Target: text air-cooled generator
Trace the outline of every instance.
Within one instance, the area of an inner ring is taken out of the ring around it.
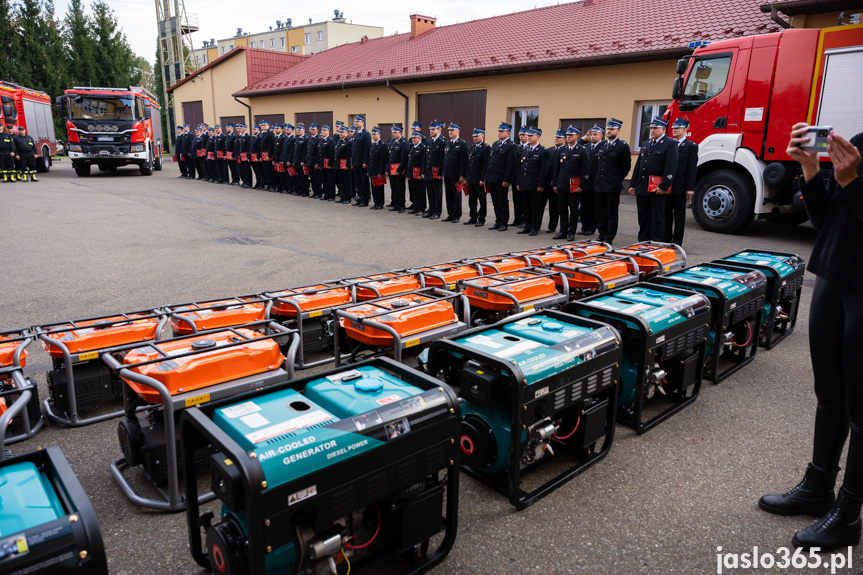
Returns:
[[[761,271],[767,277],[767,286],[764,319],[761,330],[760,345],[770,350],[793,331],[796,324],[805,270],[805,262],[796,254],[755,250],[745,250],[714,262]]]
[[[426,287],[433,287],[448,290],[456,290],[456,281],[460,280],[474,278],[483,275],[482,267],[472,259],[459,262],[450,262],[419,268],[405,270],[409,273],[415,274],[422,279]]]
[[[125,417],[118,425],[118,435],[122,456],[111,463],[111,474],[129,499],[137,505],[162,511],[181,511],[186,503],[179,492],[180,474],[184,470],[179,467],[177,423],[181,411],[190,407],[233,396],[249,390],[260,390],[294,377],[293,360],[299,341],[296,332],[274,322],[260,321],[239,326],[198,332],[190,335],[119,349],[126,352],[121,361],[112,353],[103,354],[103,360],[124,380],[124,399]],[[125,469],[139,467],[160,498],[142,496],[124,474]],[[283,355],[276,339],[290,338],[287,356]]]
[[[489,274],[518,271],[532,266],[526,257],[514,256],[507,254],[502,255],[478,258],[466,261],[480,265],[483,274]]]
[[[193,469],[193,453],[208,448],[212,488],[221,502],[221,520],[212,524],[213,513],[201,513],[195,495],[199,484],[195,472],[186,474],[185,484],[189,499],[187,513],[191,553],[198,564],[216,573],[256,575],[274,573],[321,575],[357,573],[378,557],[387,560],[388,572],[422,574],[442,561],[453,545],[456,533],[458,502],[458,437],[460,422],[458,399],[448,385],[387,358],[380,358],[283,383],[268,390],[185,410],[181,418],[185,467]]]
[[[618,422],[630,427],[640,434],[650,429],[693,402],[700,391],[710,322],[710,301],[700,293],[664,285],[636,284],[635,286],[595,295],[569,304],[563,308],[565,312],[610,324],[621,333],[623,354],[621,363]]]
[[[86,494],[59,448],[49,447],[0,461],[0,572],[7,574],[49,575],[80,574],[104,575],[108,573],[107,561],[101,534],[95,513]]]
[[[170,317],[170,322],[174,336],[193,334],[202,331],[235,326],[260,321],[269,320],[269,314],[272,303],[270,299],[259,295],[247,295],[222,299],[165,306],[161,307]]]
[[[159,308],[135,312],[36,326],[33,331],[52,360],[53,369],[47,373],[47,381],[50,397],[44,400],[45,413],[50,420],[63,425],[75,427],[91,424],[123,415],[123,411],[115,411],[82,417],[81,412],[94,410],[122,398],[122,383],[99,358],[105,350],[118,346],[160,339],[162,329],[169,319]]]
[[[465,471],[504,494],[517,509],[524,509],[606,456],[613,441],[618,379],[621,355],[620,337],[613,327],[550,309],[520,315],[490,326],[472,329],[455,338],[439,340],[432,345],[429,354],[429,373],[442,378],[459,391],[463,419],[459,442],[462,466]],[[556,461],[560,466],[540,476],[546,481],[528,486],[523,475],[536,465]]]
[[[16,443],[32,436],[43,426],[44,420],[35,383],[23,375],[23,368],[26,364],[27,348],[32,342],[33,338],[27,329],[0,332],[0,460],[7,456],[5,445]]]
[[[428,287],[392,297],[385,297],[339,308],[333,311],[350,342],[345,342],[351,349],[349,361],[357,361],[365,357],[388,353],[399,363],[409,356],[414,357],[424,350],[432,341],[466,330],[470,325],[471,308],[466,295],[432,287]],[[342,330],[335,330],[335,345],[339,348]],[[335,366],[340,365],[340,357],[336,356]]]
[[[558,273],[554,281],[566,284],[570,293],[570,299],[575,300],[613,289],[631,285],[639,281],[639,267],[631,257],[617,255],[610,253],[605,253],[597,255],[586,256],[549,264],[549,270]]]
[[[569,285],[561,279],[562,274],[538,268],[527,268],[517,271],[492,273],[476,278],[457,281],[457,290],[465,294],[471,306],[470,326],[474,326],[494,323],[515,314],[536,309],[559,307],[569,301]]]
[[[743,269],[724,264],[710,263],[696,266],[669,275],[652,278],[649,282],[680,287],[705,294],[711,301],[712,314],[706,354],[704,377],[717,384],[753,360],[757,352],[763,318],[767,281],[765,275],[760,271]]]
[[[632,257],[639,267],[641,280],[646,281],[651,278],[660,275],[666,275],[680,270],[686,267],[686,254],[682,247],[673,243],[668,243],[645,241],[625,247],[614,249],[612,253]]]
[[[351,288],[354,301],[365,301],[378,298],[398,295],[425,287],[423,277],[414,273],[402,272],[389,272],[385,273],[342,279],[341,283]]]
[[[315,367],[332,362],[335,351],[333,344],[333,336],[338,327],[333,316],[333,309],[339,306],[355,302],[350,288],[337,282],[326,283],[263,293],[265,297],[273,298],[273,305],[271,311],[272,319],[291,329],[295,329],[300,336],[301,344],[297,352],[296,369],[303,369]],[[311,361],[307,360],[308,355],[325,352],[324,357]]]

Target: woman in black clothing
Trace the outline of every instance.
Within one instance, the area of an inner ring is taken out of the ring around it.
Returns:
[[[808,216],[818,231],[808,269],[817,276],[810,309],[809,340],[817,402],[812,459],[801,482],[787,494],[763,496],[758,505],[766,511],[782,515],[811,515],[822,519],[795,534],[792,541],[795,547],[818,548],[823,552],[858,544],[861,537],[861,505],[863,501],[863,383],[857,363],[863,351],[863,252],[859,249],[863,242],[863,167],[860,150],[863,146],[863,132],[849,142],[835,133],[828,136],[828,152],[833,163],[833,173],[827,182],[823,179],[817,155],[803,150],[800,145],[806,142],[807,124],[799,123],[793,127],[787,153],[801,164],[803,175],[800,186]],[[834,493],[840,456],[850,429],[850,442],[843,482],[837,497]]]

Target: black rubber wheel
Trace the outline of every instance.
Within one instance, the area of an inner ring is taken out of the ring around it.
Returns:
[[[780,214],[770,214],[766,215],[765,220],[771,223],[783,226],[793,227],[806,222],[809,218],[805,211],[798,211],[800,212],[795,212]]]
[[[158,158],[156,158],[153,165],[153,169],[156,171],[161,171],[163,166],[163,158],[161,154],[160,154]]]
[[[74,166],[76,174],[80,177],[86,177],[90,175],[90,171],[91,165],[84,163],[76,163]]]
[[[148,159],[145,163],[140,165],[140,171],[141,175],[148,176],[152,175],[153,171],[153,155],[152,150],[148,150]]]
[[[38,173],[45,173],[49,172],[51,165],[51,161],[49,149],[47,147],[43,147],[41,151],[41,155],[38,160],[36,164],[36,168]]]
[[[693,216],[700,227],[705,230],[719,233],[734,234],[742,232],[753,220],[755,196],[754,184],[747,175],[731,170],[719,170],[708,174],[696,184],[692,207]]]

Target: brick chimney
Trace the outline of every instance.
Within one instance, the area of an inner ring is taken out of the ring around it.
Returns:
[[[410,39],[413,39],[425,33],[435,29],[436,25],[436,18],[414,14],[410,16],[411,22],[411,28]]]

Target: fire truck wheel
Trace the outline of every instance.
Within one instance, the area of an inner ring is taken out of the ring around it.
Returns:
[[[86,177],[90,175],[90,164],[82,163],[76,163],[74,166],[76,173],[79,177]]]
[[[151,148],[148,152],[148,160],[144,163],[140,165],[140,171],[141,175],[148,176],[152,175],[153,171],[153,154]]]
[[[40,173],[45,173],[49,172],[51,165],[50,152],[47,147],[43,147],[41,151],[41,155],[39,159],[36,164],[37,172]]]
[[[706,175],[697,183],[692,204],[693,216],[700,227],[708,231],[729,234],[740,233],[749,225],[754,217],[754,203],[755,197],[754,186],[747,176],[732,170],[717,170]]]
[[[162,156],[160,155],[159,157],[155,159],[153,166],[154,171],[161,171],[163,165],[162,160]]]

